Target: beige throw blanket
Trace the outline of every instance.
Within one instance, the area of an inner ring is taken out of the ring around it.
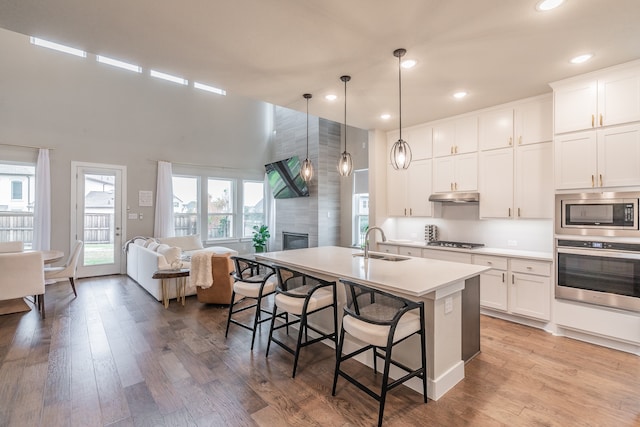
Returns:
[[[192,285],[201,287],[202,288],[209,288],[213,284],[211,253],[203,251],[196,251],[191,256],[191,269],[190,276]]]

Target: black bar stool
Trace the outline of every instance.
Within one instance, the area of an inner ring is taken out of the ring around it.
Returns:
[[[345,287],[347,302],[345,306],[337,353],[332,395],[335,396],[338,376],[341,376],[380,402],[378,422],[378,426],[382,425],[386,396],[388,391],[414,377],[422,378],[423,384],[424,403],[427,403],[426,358],[425,347],[426,341],[425,326],[424,303],[414,301],[360,284],[341,279]],[[377,372],[377,357],[384,358],[383,375],[380,394],[378,394],[339,368],[342,362],[370,349],[373,351],[374,372]],[[392,350],[395,345],[415,334],[419,334],[421,338],[421,366],[415,370],[392,359]],[[342,356],[345,332],[367,345],[349,354]],[[401,369],[407,374],[396,380],[389,382],[389,372],[391,364]]]
[[[266,354],[268,356],[271,342],[274,342],[290,353],[294,355],[292,377],[295,378],[299,355],[301,348],[328,339],[332,340],[337,349],[337,335],[336,282],[331,282],[280,266],[275,266],[276,274],[278,278],[269,338]],[[326,309],[332,310],[334,327],[332,332],[322,331],[308,323],[308,316]],[[273,335],[274,331],[285,327],[288,336],[290,325],[300,324],[295,348],[291,348]],[[309,339],[309,329],[319,335],[315,338]],[[284,319],[284,323],[276,325],[276,318]]]
[[[256,332],[259,325],[271,319],[271,311],[262,308],[262,302],[265,297],[274,293],[277,283],[274,267],[250,258],[235,256],[231,256],[234,262],[235,268],[233,275],[235,281],[233,288],[225,334],[225,338],[227,337],[230,324],[233,323],[249,330],[253,331],[251,347],[253,351]],[[234,314],[255,308],[255,313],[252,326],[240,322],[232,318]],[[240,308],[234,309],[238,304],[242,304],[244,298],[253,299],[256,301],[254,304],[241,306]],[[263,313],[270,316],[262,318]],[[243,297],[236,300],[237,295]]]

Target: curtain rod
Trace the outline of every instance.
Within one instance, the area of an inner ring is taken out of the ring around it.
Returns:
[[[28,145],[14,144],[0,143],[0,146],[21,147],[20,148],[40,149],[56,150],[55,149],[55,148],[44,147],[32,146]]]
[[[156,159],[148,159],[154,162],[164,161],[165,162],[177,165],[186,166],[206,168],[223,169],[235,171],[245,171],[248,169],[240,168],[235,168],[223,166],[211,165],[207,165],[191,163],[181,162],[177,162],[168,160]]]

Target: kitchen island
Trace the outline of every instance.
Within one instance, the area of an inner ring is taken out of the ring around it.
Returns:
[[[328,246],[257,254],[257,258],[274,264],[288,267],[329,280],[348,279],[419,301],[424,301],[427,338],[428,397],[436,401],[464,377],[464,361],[462,357],[462,293],[465,287],[465,281],[473,279],[490,267],[421,258],[396,256],[385,259],[373,257],[390,255],[371,252],[369,260],[359,255],[361,251],[349,248]],[[394,355],[399,360],[412,366],[418,363],[419,353],[415,347],[420,345],[419,337],[415,336],[400,345]],[[346,300],[343,287],[338,286],[338,319],[342,318],[342,308]],[[414,378],[405,384],[421,393],[421,382]],[[332,328],[330,319],[316,319],[320,328]],[[358,360],[372,367],[371,354],[367,352]],[[355,344],[346,342],[344,351],[348,352],[355,348]],[[389,376],[393,377],[401,372],[392,370]],[[479,299],[473,303],[479,311]]]

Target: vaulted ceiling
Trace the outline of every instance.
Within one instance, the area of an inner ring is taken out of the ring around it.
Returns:
[[[347,87],[347,124],[366,129],[392,129],[398,127],[398,63],[392,52],[397,48],[408,49],[405,58],[419,61],[414,68],[402,71],[403,105],[403,127],[551,91],[548,82],[640,58],[640,0],[569,0],[553,11],[537,12],[535,0],[211,0],[168,1],[148,0],[0,0],[0,27],[141,65],[145,70],[154,69],[223,88],[227,92],[302,111],[306,109],[302,93],[313,93],[309,113],[342,123],[344,114],[342,74],[353,76]],[[594,54],[592,61],[578,65],[569,63],[570,58],[586,52]],[[451,96],[457,90],[466,90],[469,96],[459,101]],[[339,97],[331,103],[323,97],[331,92]],[[391,113],[391,120],[381,120],[380,114]]]

